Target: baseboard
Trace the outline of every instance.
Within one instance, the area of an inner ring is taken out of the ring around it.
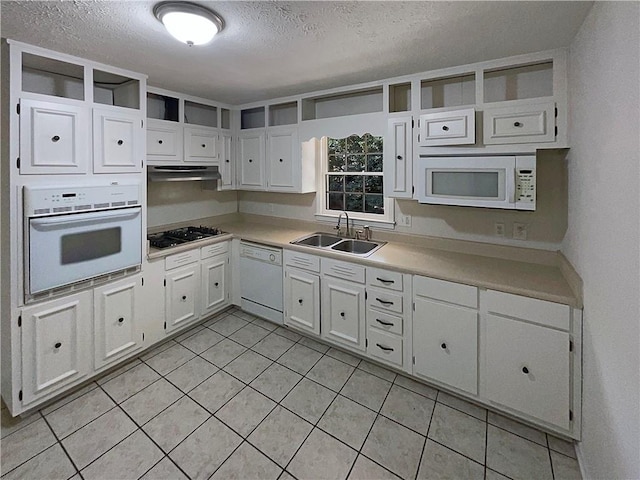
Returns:
[[[583,456],[582,451],[580,447],[580,443],[578,441],[575,445],[575,448],[576,456],[578,464],[582,479],[584,480],[588,480],[590,478],[586,470],[585,463],[583,460]]]

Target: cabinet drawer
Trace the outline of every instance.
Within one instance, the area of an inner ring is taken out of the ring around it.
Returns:
[[[478,308],[478,296],[477,287],[466,285],[420,276],[414,276],[413,283],[415,296],[427,297],[446,302],[474,308]]]
[[[426,146],[475,144],[475,110],[471,108],[459,110],[425,114],[420,116],[420,146]]]
[[[228,242],[224,241],[226,242],[222,242],[201,247],[200,252],[200,258],[205,259],[221,254],[228,252]]]
[[[484,144],[508,144],[521,143],[552,142],[555,138],[555,105],[552,101],[543,103],[497,108],[487,107],[484,112]]]
[[[401,273],[369,267],[367,269],[367,284],[376,287],[386,288],[392,290],[403,291],[403,276]]]
[[[328,259],[322,259],[321,265],[323,274],[333,276],[342,279],[360,283],[365,283],[365,268],[366,267],[350,263]]]
[[[518,318],[526,320],[543,325],[566,330],[570,330],[570,307],[567,305],[511,294],[489,290],[487,292],[487,303],[489,312]]]
[[[175,127],[171,126],[164,127],[158,126],[151,127],[147,128],[147,156],[153,156],[177,158],[182,155],[182,132]]]
[[[315,256],[302,253],[294,251],[284,250],[284,257],[285,265],[292,266],[306,270],[316,272],[320,272],[320,258]]]
[[[184,133],[185,139],[185,161],[189,161],[212,160],[217,158],[217,151],[216,144],[218,135],[214,130],[189,128],[190,127],[185,127]]]
[[[386,310],[400,314],[403,314],[403,298],[402,294],[394,293],[387,291],[370,288],[367,293],[367,307],[374,307],[378,309]]]
[[[367,337],[368,343],[367,348],[367,352],[370,356],[390,364],[402,367],[403,361],[403,339],[401,337],[371,328],[367,330]]]
[[[488,399],[564,429],[569,429],[570,387],[570,365],[569,334],[548,328],[490,315],[486,315],[485,336],[482,349],[485,360],[482,373],[483,387],[482,396]]]
[[[374,328],[398,335],[402,335],[403,329],[403,318],[398,316],[393,315],[375,310],[369,307],[367,310],[367,324],[370,328]]]
[[[165,257],[165,270],[169,270],[185,265],[195,262],[198,262],[200,258],[200,253],[198,249],[183,252]]]

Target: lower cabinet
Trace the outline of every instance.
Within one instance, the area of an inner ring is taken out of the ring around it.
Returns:
[[[319,275],[311,273],[295,268],[286,267],[285,271],[284,286],[284,299],[285,309],[284,324],[316,335],[320,335],[320,279]]]
[[[361,351],[365,350],[366,327],[365,322],[365,286],[351,282],[347,282],[324,276],[322,290],[322,336],[338,343]]]
[[[94,358],[94,366],[97,370],[126,356],[142,346],[143,336],[139,317],[141,280],[142,276],[140,274],[103,286],[94,289],[94,337],[95,341]]]
[[[91,371],[91,312],[91,291],[86,291],[57,300],[22,309],[21,341],[22,357],[22,402],[25,407],[41,398],[53,395],[65,387],[80,381]]]
[[[189,323],[195,320],[199,317],[200,268],[198,263],[194,263],[187,266],[170,271],[166,276],[166,289],[165,294],[166,316],[166,323],[165,330],[169,332]]]
[[[229,259],[228,255],[219,255],[202,261],[201,266],[201,280],[202,290],[201,294],[202,302],[202,315],[207,315],[220,309],[224,306],[229,303],[228,272]]]

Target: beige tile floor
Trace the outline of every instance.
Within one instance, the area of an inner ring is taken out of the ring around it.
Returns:
[[[1,470],[3,479],[292,479],[421,479],[444,478],[477,479],[580,479],[573,445],[370,363],[233,308],[127,363],[122,367],[24,419],[11,419],[6,408],[2,410]]]

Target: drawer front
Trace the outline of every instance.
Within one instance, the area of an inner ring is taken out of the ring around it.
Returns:
[[[568,331],[570,328],[570,307],[567,305],[506,293],[489,290],[487,292],[487,303],[489,312],[518,318],[526,320],[543,325]]]
[[[368,342],[367,349],[367,354],[379,360],[402,368],[403,360],[403,339],[401,337],[371,328],[367,330],[367,338]]]
[[[367,306],[402,314],[403,312],[403,298],[402,294],[392,293],[388,291],[369,288],[367,292]]]
[[[221,254],[228,252],[228,242],[224,241],[226,242],[222,242],[201,247],[200,252],[200,258],[205,259]]]
[[[374,328],[398,335],[402,335],[403,331],[403,318],[401,317],[378,311],[369,307],[367,310],[367,324],[369,328]]]
[[[199,261],[200,257],[200,251],[197,249],[183,252],[168,256],[165,259],[165,270],[169,270],[185,265]]]
[[[484,114],[484,144],[492,144],[532,143],[539,142],[551,142],[555,140],[555,105],[552,101],[540,104],[498,108],[486,108]]]
[[[403,276],[401,273],[369,267],[367,269],[367,284],[372,286],[394,290],[401,291],[403,290]]]
[[[570,387],[570,367],[569,334],[548,328],[499,317],[487,315],[484,341],[482,349],[485,360],[482,375],[484,389],[480,393],[482,397],[545,421],[564,429],[569,429]]]
[[[181,153],[182,148],[181,139],[182,132],[175,129],[147,128],[147,155],[152,156],[178,157]]]
[[[466,109],[426,114],[420,116],[420,146],[454,145],[471,144],[475,144],[475,109]]]
[[[320,258],[312,255],[307,254],[294,251],[284,250],[284,257],[285,265],[289,266],[293,266],[302,269],[315,272],[320,272]]]
[[[472,308],[478,308],[478,288],[472,286],[420,276],[414,276],[413,283],[415,296],[419,296],[431,298],[442,301]]]
[[[342,279],[360,283],[365,283],[365,267],[363,266],[350,263],[323,258],[321,263],[322,273],[325,275],[333,276]]]

